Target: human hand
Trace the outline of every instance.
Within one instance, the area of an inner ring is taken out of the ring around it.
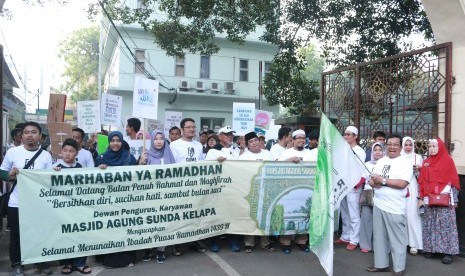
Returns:
[[[15,177],[19,174],[19,170],[15,167],[11,169],[9,173],[10,180],[15,179],[17,178]]]
[[[52,169],[56,171],[61,171],[61,167],[53,167]]]

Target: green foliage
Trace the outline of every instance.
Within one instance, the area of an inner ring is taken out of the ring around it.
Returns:
[[[79,101],[90,100],[94,100],[98,99],[98,80],[99,28],[94,26],[77,30],[70,34],[59,47],[59,57],[63,58],[66,68],[63,75],[66,79],[66,83],[59,89],[71,96],[71,100],[74,104]]]
[[[320,76],[324,69],[324,60],[318,57],[314,45],[310,45],[301,49],[295,55],[292,51],[282,52],[276,56],[264,80],[264,94],[270,105],[275,105],[279,104],[288,109],[289,115],[298,115],[302,114],[313,115],[317,113],[317,108],[319,96]]]
[[[274,232],[278,232],[281,233],[285,226],[284,223],[284,206],[279,204],[274,207],[271,217],[271,230],[274,234]]]
[[[311,218],[310,217],[310,214],[312,202],[312,198],[310,197],[306,199],[305,206],[301,206],[300,211],[302,213],[306,214],[307,219]]]

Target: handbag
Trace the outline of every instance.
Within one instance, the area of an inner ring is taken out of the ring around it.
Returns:
[[[430,193],[427,195],[428,199],[428,204],[429,206],[444,207],[449,207],[450,205],[450,193],[439,193],[438,188],[436,185],[435,189],[434,194]]]
[[[10,196],[15,187],[17,183],[16,179],[10,191],[6,192],[0,196],[0,216],[4,216],[8,214],[8,205]],[[39,149],[39,150],[27,163],[24,167],[23,169],[26,169],[30,167],[35,160],[41,153],[43,150],[44,149]]]

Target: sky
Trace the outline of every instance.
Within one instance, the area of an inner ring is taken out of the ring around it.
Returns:
[[[15,93],[21,100],[25,100],[27,111],[35,113],[37,106],[37,93],[39,89],[40,108],[47,110],[50,90],[50,85],[57,89],[63,81],[60,77],[64,67],[63,63],[58,57],[58,45],[73,31],[94,24],[87,17],[85,9],[91,0],[69,0],[68,5],[62,6],[52,1],[41,6],[30,6],[25,4],[20,0],[5,0],[4,9],[9,9],[12,14],[12,19],[0,18],[0,42],[3,46],[5,59],[15,77],[16,81],[20,87]],[[25,93],[24,84],[31,93]]]

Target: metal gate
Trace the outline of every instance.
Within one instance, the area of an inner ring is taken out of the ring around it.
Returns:
[[[348,67],[338,69],[322,74],[321,99],[321,109],[329,118],[336,122],[336,126],[342,133],[347,125],[355,125],[359,130],[359,136],[361,147],[370,146],[373,132],[379,130],[383,131],[387,134],[395,133],[405,136],[410,136],[416,139],[417,153],[424,153],[427,148],[427,140],[434,137],[441,137],[450,151],[451,139],[451,117],[452,57],[452,43],[445,43],[439,45]]]

